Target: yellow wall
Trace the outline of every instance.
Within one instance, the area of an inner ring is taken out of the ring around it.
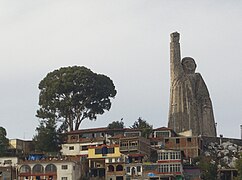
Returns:
[[[94,148],[90,147],[88,149],[88,158],[107,158],[116,157],[120,157],[121,154],[119,150],[119,147],[114,147],[114,153],[110,154],[108,154],[105,156],[104,156],[101,154],[95,154],[95,149],[97,148],[93,147]]]
[[[15,139],[11,140],[9,140],[9,143],[11,148],[15,148],[16,150],[17,146],[17,140]]]

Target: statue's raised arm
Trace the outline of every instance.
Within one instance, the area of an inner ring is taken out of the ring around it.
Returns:
[[[183,69],[181,63],[180,42],[179,44],[180,34],[177,32],[175,32],[170,35],[171,40],[170,45],[170,64],[171,82],[172,82],[180,76],[184,74]]]

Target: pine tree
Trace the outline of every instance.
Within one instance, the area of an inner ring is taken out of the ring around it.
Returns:
[[[59,149],[59,141],[58,134],[56,128],[57,127],[56,122],[52,119],[51,119],[47,121],[41,121],[39,126],[36,128],[37,134],[33,139],[35,147],[35,150],[38,152],[57,152]]]

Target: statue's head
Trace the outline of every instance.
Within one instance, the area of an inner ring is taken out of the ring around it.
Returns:
[[[195,60],[193,58],[189,57],[184,57],[182,60],[181,64],[182,64],[184,72],[187,74],[193,74],[195,73],[196,65]]]

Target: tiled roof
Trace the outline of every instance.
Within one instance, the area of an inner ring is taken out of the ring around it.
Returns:
[[[142,131],[139,129],[123,128],[124,129],[119,128],[121,129],[109,129],[106,127],[101,127],[99,128],[95,128],[83,129],[72,131],[66,133],[64,133],[68,135],[75,134],[90,133],[105,132],[113,132],[118,131],[125,132]]]
[[[165,127],[158,127],[160,128],[153,129],[153,131],[164,130],[174,131],[173,130],[173,129]]]

